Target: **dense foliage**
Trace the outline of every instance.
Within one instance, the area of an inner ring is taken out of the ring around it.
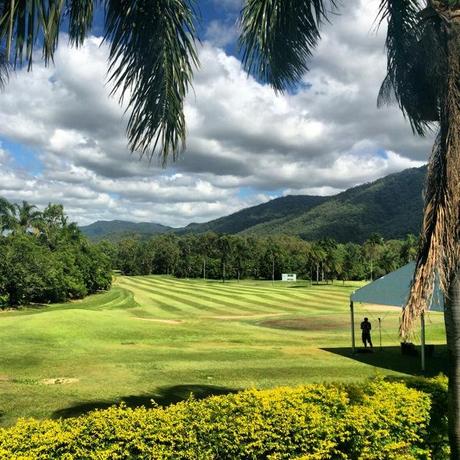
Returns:
[[[148,240],[128,238],[116,243],[104,242],[104,250],[111,255],[113,265],[126,275],[169,274],[185,278],[237,279],[246,278],[274,280],[280,279],[282,273],[296,273],[299,278],[317,281],[374,279],[396,269],[415,258],[418,239],[409,234],[404,241],[396,240],[385,241],[378,234],[374,234],[362,245],[352,243],[340,244],[330,238],[315,242],[308,242],[296,237],[280,236],[263,238],[257,237],[233,235],[222,235],[210,232],[204,234],[179,236],[171,234],[155,236]]]
[[[75,224],[68,222],[61,205],[50,204],[40,213],[35,207],[24,201],[21,205],[10,203],[4,199],[0,199],[0,306],[16,306],[24,304],[58,302],[84,297],[85,295],[110,288],[111,282],[111,260],[103,250],[104,246],[90,244]]]
[[[164,408],[159,407],[130,409],[123,406],[95,412],[75,419],[38,421],[22,420],[12,427],[0,430],[0,455],[2,459],[23,458],[46,459],[173,459],[305,459],[395,459],[402,460],[429,458],[430,446],[426,435],[430,419],[430,398],[428,394],[408,387],[401,383],[375,381],[365,385],[352,387],[315,385],[259,391],[251,390],[224,396],[215,396],[199,401],[192,399]]]

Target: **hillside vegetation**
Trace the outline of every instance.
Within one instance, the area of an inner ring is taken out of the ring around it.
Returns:
[[[337,195],[328,197],[314,196],[288,196],[275,199],[205,223],[193,223],[184,228],[174,229],[157,224],[124,222],[123,221],[97,222],[81,229],[91,239],[104,239],[119,240],[129,235],[144,239],[153,234],[173,232],[180,234],[212,232],[234,234],[247,234],[261,236],[284,234],[296,236],[312,241],[331,237],[339,242],[353,242],[362,243],[374,233],[378,233],[386,239],[402,239],[409,233],[419,234],[423,205],[422,193],[426,174],[426,167],[410,169],[385,177],[374,182],[352,188]]]
[[[372,183],[359,186],[329,198],[322,203],[303,213],[291,218],[274,220],[246,229],[245,233],[260,235],[275,234],[284,234],[297,235],[307,240],[315,240],[325,238],[333,238],[340,242],[364,242],[373,232],[377,232],[386,239],[394,239],[403,238],[407,233],[418,234],[420,229],[423,206],[422,192],[426,173],[426,167],[414,169],[409,169],[400,173],[391,175]]]
[[[116,220],[112,221],[98,221],[86,226],[79,227],[86,236],[95,241],[105,239],[116,241],[128,236],[135,235],[142,238],[161,233],[165,233],[173,229],[171,228],[160,224],[144,222],[137,223],[120,220]]]

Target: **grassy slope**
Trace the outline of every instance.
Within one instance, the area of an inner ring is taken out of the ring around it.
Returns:
[[[418,369],[418,360],[411,358],[402,359],[396,349],[388,348],[381,353],[351,357],[349,351],[348,295],[357,286],[314,286],[259,282],[226,283],[178,280],[164,277],[120,277],[110,292],[93,296],[83,301],[39,309],[0,313],[0,341],[2,345],[0,366],[0,411],[2,424],[11,424],[17,416],[53,417],[74,415],[95,407],[103,407],[123,399],[130,404],[148,404],[152,397],[164,404],[185,397],[191,390],[199,395],[247,387],[269,387],[277,385],[333,380],[349,381],[369,376],[400,371],[415,373]],[[376,327],[378,315],[384,317],[383,345],[397,345],[398,310],[357,307],[357,316],[368,315]],[[432,342],[443,341],[442,316],[432,313],[428,331],[428,340]],[[41,380],[60,377],[80,379],[73,384],[45,385]],[[286,325],[285,319],[295,326],[300,317],[304,330],[291,330],[268,327]],[[438,356],[428,362],[431,372],[438,371],[441,361]]]

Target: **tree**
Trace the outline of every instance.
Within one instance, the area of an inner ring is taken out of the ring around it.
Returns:
[[[216,243],[218,255],[219,255],[221,270],[221,278],[223,283],[225,282],[227,274],[228,264],[230,258],[232,254],[233,248],[233,244],[232,238],[228,235],[220,235],[218,238]]]
[[[16,218],[15,214],[16,210],[15,205],[4,198],[0,197],[0,234],[7,232],[12,231],[15,226]]]
[[[378,104],[396,102],[409,121],[415,134],[422,135],[436,122],[439,130],[429,167],[421,241],[410,297],[402,316],[401,335],[407,335],[416,320],[428,307],[432,296],[435,276],[439,276],[446,298],[445,321],[449,355],[449,435],[452,459],[460,458],[460,250],[459,232],[460,212],[460,0],[382,0],[378,14],[380,23],[387,22],[387,75],[380,89]],[[280,0],[247,0],[242,12],[241,25],[242,32],[241,39],[243,62],[247,70],[263,81],[269,82],[277,91],[284,91],[299,82],[308,68],[308,61],[320,38],[321,25],[331,17],[330,13],[339,3],[332,0],[295,0],[288,2]]]
[[[417,256],[418,246],[418,240],[416,236],[412,234],[408,234],[402,246],[401,251],[401,259],[405,262],[403,263],[408,263],[416,260]]]
[[[319,284],[320,276],[320,269],[326,257],[326,252],[323,247],[319,242],[315,242],[311,248],[311,254],[312,268],[316,273],[316,283]],[[313,280],[313,275],[312,278]]]
[[[375,261],[378,257],[382,249],[383,245],[383,238],[377,233],[372,233],[364,245],[364,251],[366,256],[369,261],[370,273],[370,280],[372,281],[374,278],[374,267]]]
[[[23,200],[21,204],[15,204],[16,214],[16,228],[20,231],[24,233],[29,231],[35,233],[38,231],[38,228],[42,220],[42,213],[38,210],[36,205],[33,205]]]
[[[25,233],[29,232],[38,233],[38,229],[42,220],[42,213],[38,211],[36,206],[24,201],[20,204],[16,203],[11,203],[7,200],[0,197],[0,232],[10,232],[15,233],[20,232]]]

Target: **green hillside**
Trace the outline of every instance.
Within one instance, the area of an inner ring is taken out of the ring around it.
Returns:
[[[410,169],[385,177],[374,182],[361,185],[347,190],[337,195],[328,197],[302,195],[281,197],[259,205],[241,210],[233,214],[204,223],[193,223],[181,229],[177,229],[153,223],[136,223],[121,221],[99,221],[81,229],[90,239],[97,240],[105,238],[116,240],[133,235],[140,238],[147,238],[154,234],[172,232],[179,234],[212,232],[235,234],[241,233],[261,236],[265,235],[282,234],[296,235],[308,240],[316,240],[328,237],[333,238],[340,242],[363,242],[373,233],[378,232],[386,239],[403,238],[409,233],[417,234],[420,228],[423,205],[422,193],[426,172],[426,167]]]
[[[356,187],[329,198],[319,205],[293,218],[273,220],[247,229],[244,233],[262,235],[283,233],[293,235],[298,235],[307,240],[315,240],[327,237],[334,238],[341,242],[361,242],[367,239],[374,231],[380,233],[385,239],[404,238],[407,233],[417,234],[420,229],[423,206],[422,192],[426,173],[426,167],[405,170],[400,173],[390,175],[374,182]]]
[[[222,217],[203,224],[199,224],[193,223],[178,231],[180,233],[200,233],[208,231],[213,231],[219,233],[229,233],[233,234],[242,232],[254,226],[268,222],[277,219],[288,219],[293,218],[312,209],[327,200],[327,198],[319,196],[298,195],[278,198],[262,204],[241,210],[228,216]]]
[[[118,240],[128,236],[135,235],[141,237],[148,237],[154,234],[169,232],[173,228],[154,223],[145,222],[137,223],[119,220],[115,220],[113,221],[98,221],[86,226],[79,227],[83,233],[92,240],[98,240],[106,238],[113,240]]]

